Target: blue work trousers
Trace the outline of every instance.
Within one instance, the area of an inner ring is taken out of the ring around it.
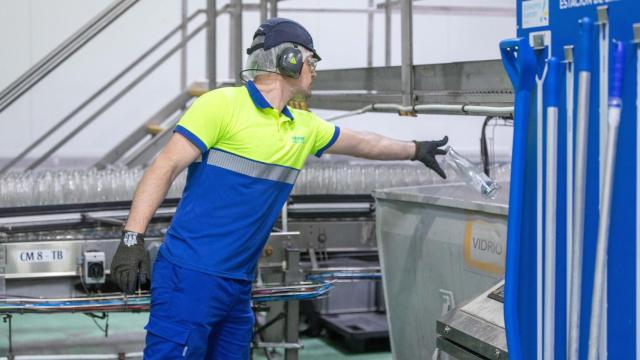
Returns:
[[[205,359],[210,360],[249,359],[254,317],[251,307],[251,282],[221,277],[183,268],[170,262],[160,254],[154,264],[151,294],[151,306],[149,322],[145,328],[147,332],[144,360],[169,359]]]

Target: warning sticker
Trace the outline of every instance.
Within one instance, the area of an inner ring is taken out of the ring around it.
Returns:
[[[466,268],[484,273],[489,273],[495,275],[500,275],[504,274],[506,253],[506,225],[497,223],[491,223],[479,220],[467,221],[464,242],[464,258]]]
[[[522,2],[522,28],[524,29],[536,27],[547,26],[549,25],[549,9],[548,0],[528,0]]]

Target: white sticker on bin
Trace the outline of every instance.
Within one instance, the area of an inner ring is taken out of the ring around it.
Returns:
[[[506,246],[506,227],[504,224],[488,222],[480,220],[473,220],[467,222],[464,241],[464,259],[466,268],[478,272],[487,273],[495,275],[503,275],[505,268]]]

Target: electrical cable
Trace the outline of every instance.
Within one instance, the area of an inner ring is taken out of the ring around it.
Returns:
[[[499,126],[510,127],[514,126],[512,120],[507,119],[493,116],[489,116],[485,118],[482,127],[480,141],[480,149],[481,159],[483,170],[486,175],[490,177],[490,170],[492,165],[490,160],[495,156],[491,156],[489,150],[486,133],[486,128],[491,121],[494,122],[492,134],[492,137],[495,138],[495,128]],[[498,123],[502,119],[502,124]]]
[[[252,79],[249,79],[245,78],[245,73],[251,71],[258,71],[262,72],[271,73],[279,75],[283,75],[278,72],[274,71],[261,69],[255,68],[248,68],[250,69],[245,69],[241,71],[240,70],[239,76],[242,82],[245,84]]]
[[[481,131],[480,144],[480,151],[481,159],[483,170],[486,175],[490,177],[488,149],[486,137],[486,128],[488,124],[494,117],[488,116],[484,120]]]

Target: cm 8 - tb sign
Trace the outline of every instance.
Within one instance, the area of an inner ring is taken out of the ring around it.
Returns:
[[[37,250],[25,250],[17,252],[17,262],[22,263],[36,263],[53,262],[60,261],[64,260],[65,256],[65,251],[60,249],[44,249],[40,250],[36,249]]]

